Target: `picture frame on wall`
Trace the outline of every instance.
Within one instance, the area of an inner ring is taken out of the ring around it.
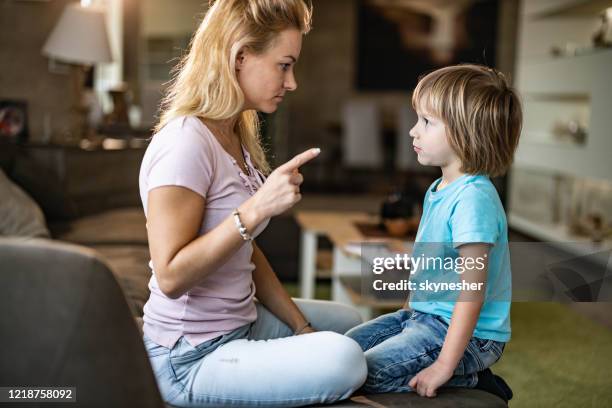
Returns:
[[[29,136],[28,119],[28,111],[27,102],[23,100],[0,99],[0,141],[21,144],[27,142]]]
[[[359,91],[405,91],[414,89],[420,76],[441,67],[461,63],[476,63],[494,67],[496,62],[498,17],[501,0],[464,0],[442,1],[422,0],[418,1],[374,0],[359,0],[357,4],[356,87]]]

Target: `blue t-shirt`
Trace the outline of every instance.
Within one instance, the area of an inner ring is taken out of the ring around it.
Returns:
[[[439,264],[433,262],[423,269],[416,268],[410,280],[417,285],[424,282],[448,282],[460,280],[462,276],[456,272],[457,268],[450,263],[452,269],[440,268],[442,262],[455,259],[459,258],[459,246],[468,243],[487,243],[492,245],[488,254],[488,268],[486,282],[485,300],[474,333],[475,337],[503,342],[507,342],[510,338],[511,271],[509,258],[506,216],[495,187],[487,176],[477,175],[463,175],[439,191],[435,191],[441,179],[436,180],[427,191],[424,201],[423,212],[414,247],[413,258],[423,255],[432,259],[443,258]],[[411,292],[410,305],[415,310],[439,316],[449,324],[453,312],[456,296],[461,292],[455,290],[451,293],[442,291],[432,292],[417,290]]]

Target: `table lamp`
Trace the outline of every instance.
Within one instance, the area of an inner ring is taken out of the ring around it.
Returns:
[[[47,40],[42,50],[43,55],[72,65],[74,84],[74,120],[72,132],[79,140],[88,133],[87,117],[88,109],[82,102],[85,75],[87,70],[97,63],[112,62],[112,57],[105,20],[105,13],[103,9],[90,6],[85,8],[78,3],[73,3],[66,6],[59,20]]]

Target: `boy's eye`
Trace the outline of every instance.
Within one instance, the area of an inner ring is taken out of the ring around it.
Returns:
[[[429,123],[429,120],[426,118],[424,117],[422,118],[425,124],[426,127]]]

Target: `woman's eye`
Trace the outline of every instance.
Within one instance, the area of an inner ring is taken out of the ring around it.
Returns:
[[[282,71],[287,71],[289,69],[290,65],[291,64],[286,63],[282,63],[281,65],[280,63]]]

